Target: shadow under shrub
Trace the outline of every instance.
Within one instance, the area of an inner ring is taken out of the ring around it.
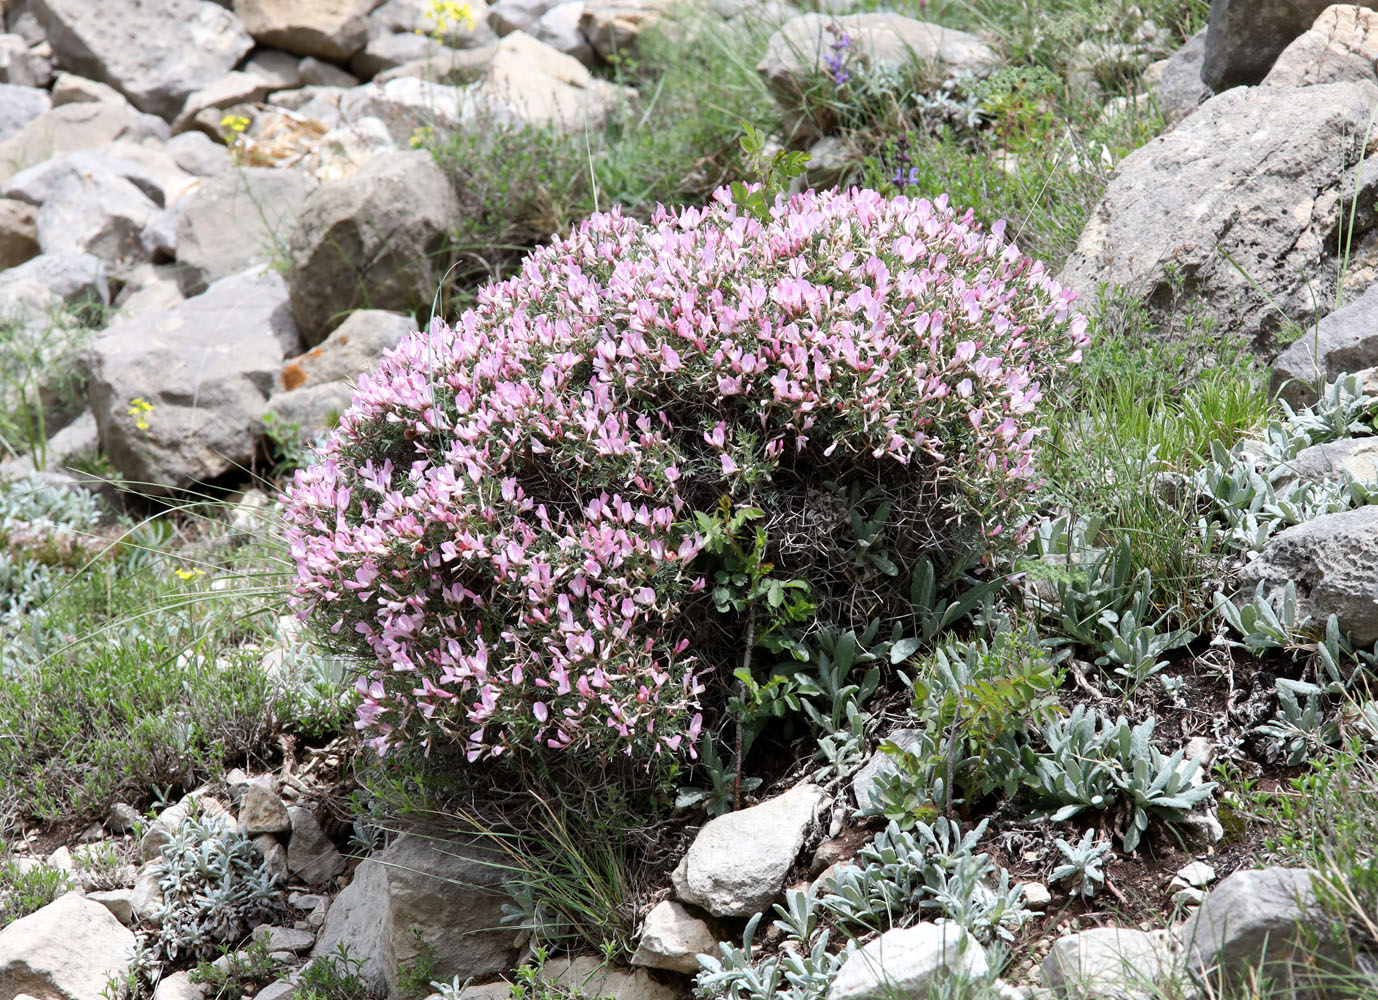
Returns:
[[[458,742],[472,760],[516,750],[584,748],[647,759],[689,750],[702,726],[699,697],[708,674],[739,660],[745,627],[717,616],[705,591],[696,514],[730,506],[760,508],[768,521],[769,558],[783,574],[808,579],[820,622],[848,629],[907,599],[907,565],[928,552],[959,558],[1023,536],[1043,388],[1080,354],[1086,323],[1045,268],[947,204],[854,192],[804,193],[777,204],[766,221],[739,214],[723,191],[709,208],[657,213],[648,225],[614,213],[594,216],[569,237],[530,255],[515,278],[485,288],[453,329],[439,323],[401,343],[360,386],[332,439],[287,490],[288,537],[298,569],[297,598],[335,642],[376,665],[359,683],[359,721],[375,747]],[[840,571],[839,554],[857,554],[848,495],[869,495],[890,506],[878,544],[894,555],[885,565],[855,557]]]

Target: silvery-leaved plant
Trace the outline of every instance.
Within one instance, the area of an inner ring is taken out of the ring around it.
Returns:
[[[1055,839],[1055,844],[1065,860],[1051,873],[1052,882],[1069,882],[1071,891],[1088,899],[1092,898],[1105,879],[1103,866],[1105,859],[1111,852],[1111,843],[1108,839],[1096,841],[1094,829],[1087,829],[1079,842],[1074,845],[1061,838]]]

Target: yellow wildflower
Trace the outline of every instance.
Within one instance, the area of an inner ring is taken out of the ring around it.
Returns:
[[[431,0],[423,16],[433,24],[429,31],[420,28],[416,29],[416,34],[428,34],[437,41],[443,41],[452,29],[472,31],[476,26],[476,17],[473,7],[461,0]]]
[[[205,575],[205,571],[200,569],[186,569],[178,568],[173,571],[182,581],[189,581],[199,576]]]
[[[154,410],[154,405],[148,402],[141,397],[136,397],[130,401],[128,415],[135,417],[135,425],[137,429],[146,431],[151,427],[146,416]]]

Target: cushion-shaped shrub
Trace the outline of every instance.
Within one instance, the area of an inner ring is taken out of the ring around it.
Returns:
[[[857,569],[829,569],[851,533],[847,495],[882,487],[889,504],[888,545],[906,560],[963,526],[985,540],[1019,538],[1033,476],[1038,407],[1046,382],[1079,358],[1087,323],[1070,308],[1074,296],[1003,237],[1003,223],[985,231],[946,204],[858,191],[802,194],[778,203],[768,223],[738,212],[723,191],[709,208],[659,212],[647,225],[613,212],[592,217],[573,234],[529,255],[517,276],[485,288],[453,328],[437,323],[399,344],[359,386],[330,441],[287,490],[287,520],[303,612],[375,664],[359,682],[358,724],[381,750],[402,741],[459,740],[473,758],[528,746],[618,749],[643,756],[689,748],[702,723],[698,702],[707,670],[735,667],[704,594],[694,511],[713,511],[723,496],[765,510],[777,572],[811,579],[820,618],[847,626],[879,605],[857,601]],[[908,593],[903,575],[873,587]]]

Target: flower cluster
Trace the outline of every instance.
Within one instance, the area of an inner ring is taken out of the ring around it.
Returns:
[[[1046,379],[1078,359],[1087,324],[1071,308],[1073,295],[1005,239],[1000,223],[987,232],[945,202],[882,197],[871,191],[805,193],[777,203],[767,221],[739,212],[724,189],[710,207],[658,212],[647,225],[614,213],[594,215],[572,235],[530,255],[515,278],[487,287],[452,329],[439,323],[405,340],[365,377],[331,439],[288,489],[286,515],[303,613],[378,662],[361,680],[358,724],[381,750],[402,741],[460,740],[473,758],[533,746],[614,749],[643,756],[690,749],[700,726],[701,672],[718,665],[691,641],[705,630],[693,617],[702,583],[693,513],[734,499],[790,498],[857,475],[949,484],[950,493],[980,501],[986,535],[1019,536],[1021,504],[1032,484],[1037,409]]]

